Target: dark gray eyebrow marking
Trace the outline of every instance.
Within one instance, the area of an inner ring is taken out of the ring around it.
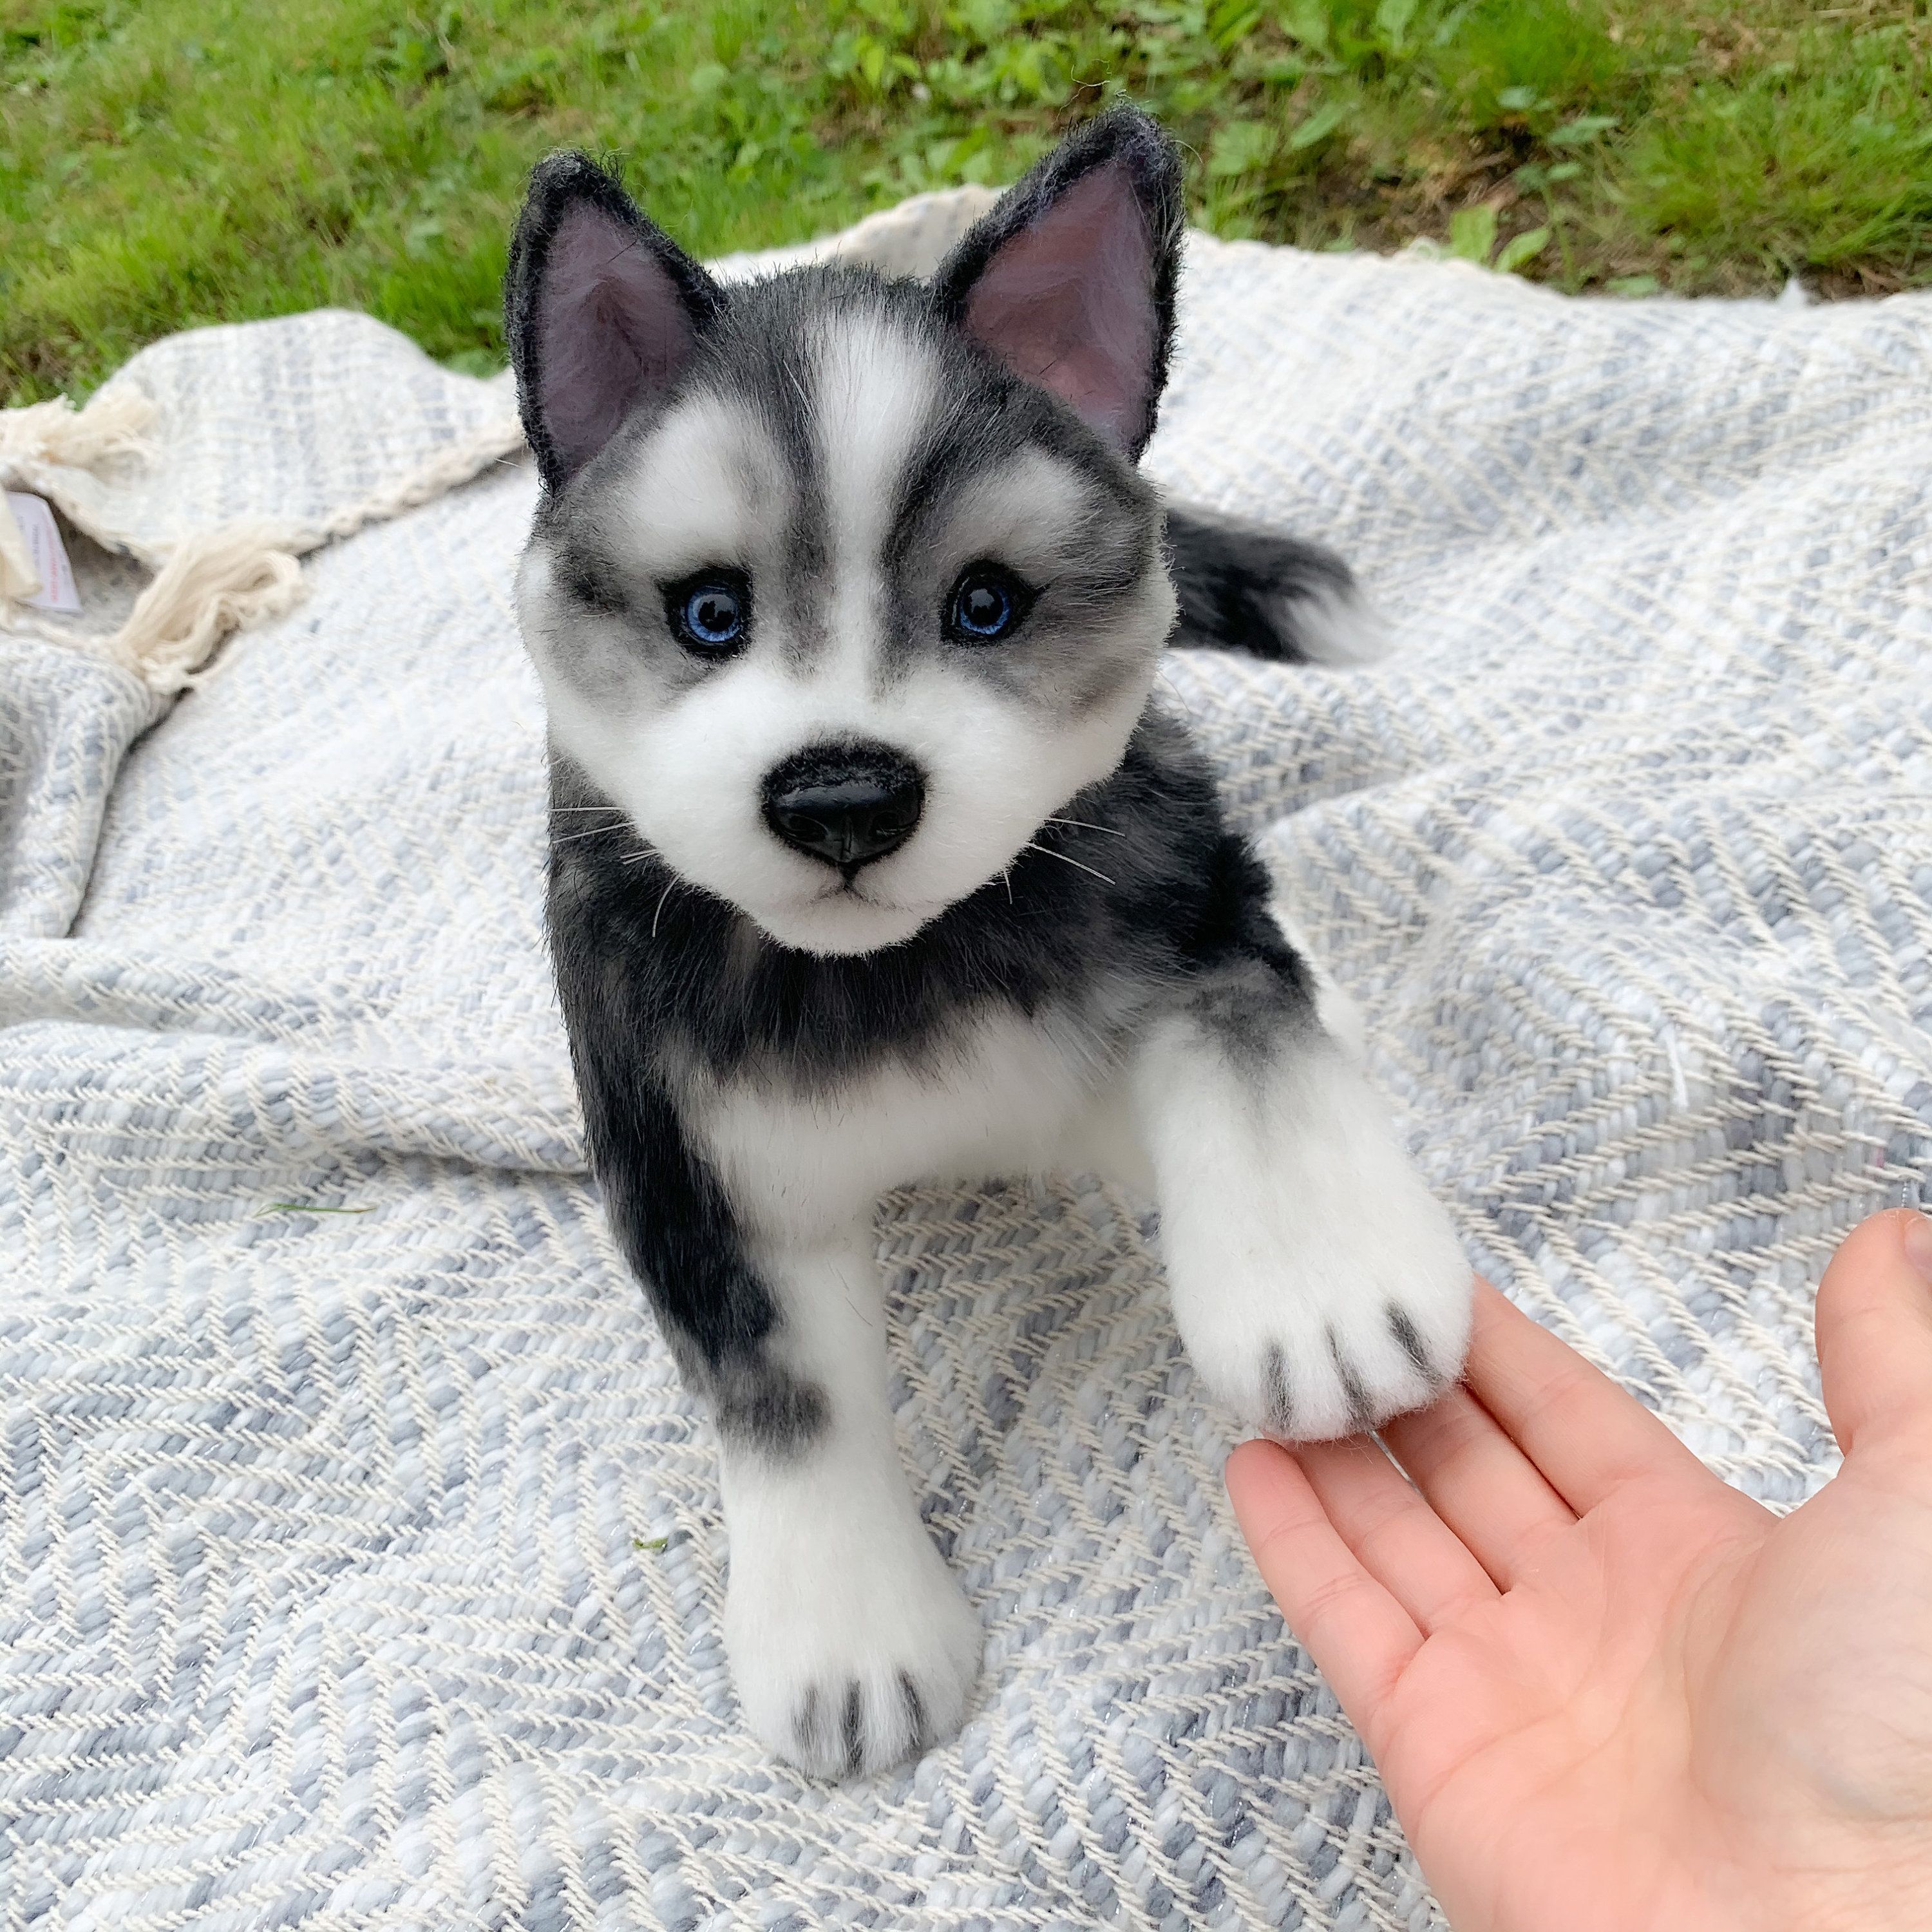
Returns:
[[[825,618],[831,587],[830,509],[818,434],[823,408],[816,387],[813,344],[803,317],[779,314],[759,327],[742,318],[724,349],[716,379],[718,393],[742,408],[766,431],[774,446],[791,494],[789,513],[775,535],[776,584],[753,579],[754,605],[787,614],[788,658],[794,663],[806,662],[824,646],[826,636]]]

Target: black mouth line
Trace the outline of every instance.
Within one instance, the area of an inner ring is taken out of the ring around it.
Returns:
[[[838,885],[820,891],[808,903],[820,908],[855,903],[872,910],[897,914],[912,911],[914,908],[870,895],[862,890],[856,878],[848,875]]]
[[[848,901],[856,901],[862,904],[877,905],[884,903],[871,897],[861,890],[854,875],[856,868],[843,872],[841,883],[835,886],[828,886],[813,896],[811,903],[825,905]]]

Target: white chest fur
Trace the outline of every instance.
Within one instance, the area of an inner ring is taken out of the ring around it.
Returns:
[[[808,1244],[845,1231],[891,1188],[918,1180],[965,1180],[1056,1169],[1098,1168],[1131,1178],[1141,1166],[1115,1062],[1080,1030],[1004,1010],[965,1029],[926,1058],[889,1060],[861,1076],[815,1092],[740,1081],[720,1084],[697,1099],[691,1123],[740,1210],[767,1241]]]

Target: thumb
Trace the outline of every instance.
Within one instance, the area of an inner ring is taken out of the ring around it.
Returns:
[[[1932,1221],[1910,1210],[1894,1210],[1869,1217],[1844,1239],[1827,1270],[1818,1297],[1815,1324],[1825,1403],[1840,1445],[1849,1456],[1856,1447],[1891,1440],[1916,1441],[1932,1448]]]

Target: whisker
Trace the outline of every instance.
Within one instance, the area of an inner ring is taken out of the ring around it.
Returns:
[[[1124,837],[1128,835],[1121,830],[1066,818],[1048,815],[1047,823],[1102,832],[1112,836]]]
[[[1117,882],[1095,868],[1055,850],[1029,841],[1025,848],[1054,857],[1112,886]]]
[[[661,896],[654,914],[651,937],[654,940],[657,935],[659,922],[664,905],[679,882],[674,876],[667,885]]]
[[[1002,868],[1001,875],[1010,906],[1014,903],[1010,874],[1010,868]]]
[[[615,825],[601,825],[558,836],[553,835],[552,843],[560,844],[606,834],[621,830],[620,826]]]

